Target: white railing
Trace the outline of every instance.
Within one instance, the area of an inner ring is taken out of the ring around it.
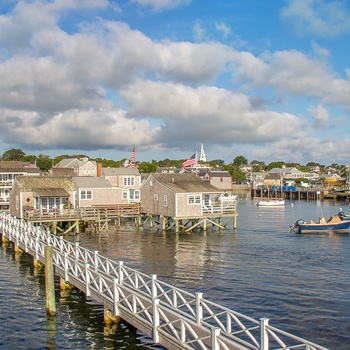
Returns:
[[[100,255],[97,251],[91,251],[82,247],[77,243],[69,242],[38,227],[10,215],[6,212],[0,212],[0,232],[9,240],[39,261],[44,262],[44,246],[52,246],[54,251],[53,258],[56,273],[97,301],[103,304],[116,315],[121,317],[152,338],[155,343],[159,343],[168,348],[229,350],[230,349],[287,349],[326,350],[326,348],[300,338],[269,325],[269,320],[264,318],[257,320],[221,306],[204,298],[202,293],[190,293],[157,279],[157,275],[147,275],[124,265],[122,261],[117,262]]]

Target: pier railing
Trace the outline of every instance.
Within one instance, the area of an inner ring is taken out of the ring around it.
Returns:
[[[115,314],[131,324],[158,343],[170,349],[209,349],[216,350],[247,349],[265,350],[274,349],[287,349],[325,350],[327,349],[309,341],[293,335],[270,325],[268,319],[264,318],[257,320],[222,306],[204,298],[202,293],[190,293],[162,281],[158,279],[156,275],[148,275],[126,266],[120,261],[114,261],[103,256],[96,251],[91,251],[82,247],[77,243],[73,243],[47,232],[40,227],[12,216],[5,212],[0,212],[0,233],[17,246],[33,256],[36,260],[44,262],[44,246],[52,246],[54,252],[53,256],[55,272],[65,280],[81,290],[89,296],[106,307]]]

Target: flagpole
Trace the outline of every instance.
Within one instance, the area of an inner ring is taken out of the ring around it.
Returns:
[[[136,163],[136,146],[134,143],[134,166]]]

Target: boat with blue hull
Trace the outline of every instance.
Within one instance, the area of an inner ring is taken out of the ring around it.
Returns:
[[[344,220],[338,215],[333,215],[328,221],[322,216],[317,223],[311,220],[309,222],[305,222],[301,219],[297,220],[294,224],[290,226],[290,232],[295,233],[301,234],[318,233],[325,233],[329,232],[336,233],[349,233],[350,224],[350,220]]]

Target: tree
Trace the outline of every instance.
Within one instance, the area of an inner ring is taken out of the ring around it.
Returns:
[[[12,149],[5,152],[4,153],[2,157],[2,160],[5,161],[22,161],[25,154],[22,150],[18,149]]]
[[[158,165],[156,163],[142,162],[139,164],[139,168],[138,168],[140,173],[154,173],[158,167]]]
[[[230,173],[233,182],[241,182],[245,180],[246,178],[246,174],[240,170],[239,166],[231,164],[224,166],[224,170],[228,171]]]
[[[282,161],[275,161],[277,162],[273,162],[269,163],[269,165],[267,167],[268,170],[270,170],[274,168],[281,168],[286,164]]]
[[[243,157],[245,156],[239,155],[241,156],[237,156],[233,161],[233,165],[241,166],[243,164],[248,164],[248,162],[247,158]]]
[[[49,158],[37,158],[36,162],[36,166],[43,172],[47,172],[52,168],[53,160]]]

